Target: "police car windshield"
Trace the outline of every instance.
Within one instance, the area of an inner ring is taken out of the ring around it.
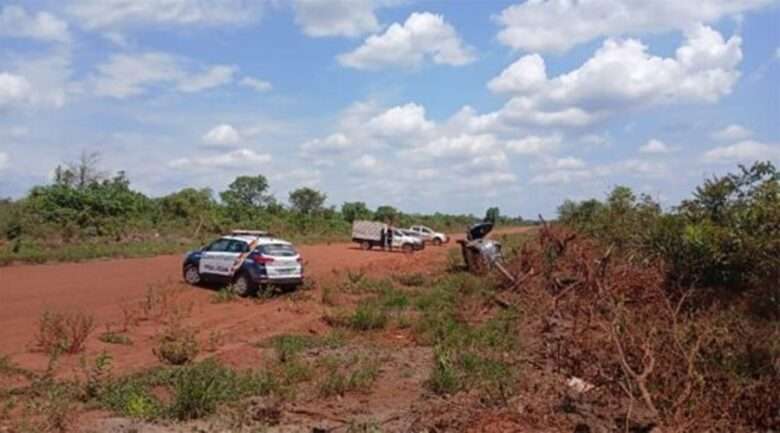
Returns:
[[[283,244],[268,244],[257,247],[257,251],[264,255],[270,256],[281,257],[291,257],[297,255],[297,253],[293,247],[289,245]]]

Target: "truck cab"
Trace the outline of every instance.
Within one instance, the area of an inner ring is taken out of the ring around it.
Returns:
[[[426,242],[429,242],[436,246],[439,246],[449,241],[449,237],[445,234],[440,232],[437,232],[426,226],[422,225],[415,225],[408,229],[417,234]]]

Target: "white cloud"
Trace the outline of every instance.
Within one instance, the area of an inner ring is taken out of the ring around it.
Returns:
[[[9,159],[8,154],[3,152],[0,152],[0,170],[1,170],[5,169],[8,165]]]
[[[454,28],[450,24],[446,23],[441,15],[437,15],[426,12],[419,13],[415,12],[410,15],[404,24],[394,23],[382,34],[374,35],[367,38],[361,46],[351,52],[340,55],[338,59],[342,65],[358,69],[378,69],[386,67],[403,67],[408,68],[420,66],[427,58],[437,64],[445,64],[455,66],[465,65],[475,60],[475,56],[472,49],[464,45]]]
[[[498,36],[501,42],[513,48],[533,52],[561,52],[579,44],[604,36],[615,36],[689,29],[693,24],[715,22],[723,17],[757,9],[770,4],[774,0],[701,0],[696,2],[672,0],[597,0],[583,1],[561,0],[530,0],[523,3],[505,8],[496,19],[503,27]]]
[[[616,175],[625,175],[643,178],[660,178],[669,175],[669,170],[666,164],[659,162],[652,162],[634,159],[630,159],[586,168],[584,162],[576,163],[566,162],[560,164],[561,160],[557,160],[550,168],[532,178],[530,183],[550,185],[561,185],[592,180],[610,178]]]
[[[230,152],[214,156],[194,157],[181,158],[173,160],[168,163],[168,167],[185,170],[196,170],[222,168],[238,168],[255,167],[270,162],[272,159],[271,155],[258,153],[250,149],[243,148]]]
[[[640,153],[653,154],[671,153],[674,149],[662,141],[655,139],[650,139],[646,144],[642,145],[639,149]]]
[[[531,183],[538,184],[568,184],[573,182],[593,178],[593,173],[588,170],[552,170],[535,176],[531,179]]]
[[[260,17],[265,1],[257,0],[250,1],[242,0],[76,0],[67,8],[68,12],[78,19],[86,28],[97,29],[147,24],[164,25],[203,25],[210,26],[230,24],[245,24],[255,21]]]
[[[258,92],[266,92],[272,89],[272,85],[270,82],[250,77],[245,77],[239,82],[243,86],[248,87]]]
[[[716,140],[723,141],[731,141],[731,142],[744,140],[752,136],[752,131],[740,125],[736,124],[732,124],[724,128],[716,131],[712,133],[712,138]]]
[[[6,73],[0,73],[0,110],[13,104],[17,104],[27,102],[31,97],[32,88],[28,80],[24,77],[17,75]]]
[[[351,166],[356,169],[363,172],[371,172],[376,171],[379,165],[379,161],[373,156],[368,154],[364,154],[352,162]]]
[[[515,174],[507,172],[484,172],[473,176],[469,176],[461,179],[461,182],[471,187],[480,188],[493,188],[504,185],[510,185],[517,182],[517,177]]]
[[[560,145],[562,141],[562,137],[559,135],[545,136],[536,136],[532,135],[517,139],[509,140],[506,145],[509,150],[517,154],[526,155],[538,155],[555,151]]]
[[[353,143],[347,136],[342,133],[334,133],[323,139],[315,139],[305,142],[301,147],[302,154],[307,157],[332,156],[342,154],[347,150],[351,148]]]
[[[416,135],[430,131],[435,125],[425,118],[425,107],[414,103],[409,103],[402,106],[393,107],[378,115],[369,120],[366,126],[379,135],[384,136],[405,136]]]
[[[218,65],[211,67],[204,72],[191,72],[187,70],[184,60],[165,53],[155,52],[147,52],[136,55],[124,54],[116,54],[111,56],[108,62],[98,66],[98,75],[94,81],[95,93],[101,96],[108,96],[118,98],[125,98],[144,94],[151,86],[167,84],[172,85],[178,90],[184,92],[196,92],[230,83],[236,70],[233,66]]]
[[[537,54],[531,54],[523,57],[504,70],[499,76],[492,79],[488,84],[488,88],[492,91],[497,93],[510,92],[531,92],[540,87],[546,84],[547,79],[545,62],[541,56]]]
[[[241,134],[232,126],[228,124],[221,124],[208,131],[202,138],[203,142],[210,145],[221,146],[228,146],[240,143],[242,140]]]
[[[774,160],[780,158],[780,144],[769,144],[751,140],[747,140],[728,146],[717,147],[706,152],[703,157],[705,162],[718,163],[753,162],[759,160]]]
[[[46,12],[39,12],[35,14],[28,13],[26,10],[18,6],[4,6],[0,12],[0,36],[23,38],[29,38],[43,41],[60,42],[66,43],[70,41],[71,37],[69,32],[67,23],[53,15]]]
[[[194,93],[228,84],[233,81],[233,76],[237,70],[237,67],[231,66],[218,65],[210,68],[205,72],[182,77],[179,82],[178,87],[179,90],[186,93]]]
[[[575,169],[580,169],[585,167],[585,162],[580,159],[573,157],[567,157],[563,158],[560,158],[555,161],[554,167],[558,169],[568,170]]]
[[[468,134],[461,134],[453,137],[443,136],[421,145],[412,147],[408,152],[412,158],[427,159],[446,159],[453,158],[464,159],[470,161],[484,162],[484,157],[491,155],[499,155],[498,158],[503,161],[506,159],[502,151],[499,147],[499,142],[493,135],[487,134],[474,135]]]
[[[314,37],[335,36],[344,36],[353,37],[378,31],[380,26],[374,12],[376,2],[372,0],[294,0],[293,5],[295,12],[295,20],[306,35]]]
[[[510,123],[526,123],[548,126],[583,126],[615,113],[647,105],[692,102],[715,102],[731,91],[740,74],[737,67],[742,58],[741,38],[735,35],[727,41],[716,31],[711,28],[699,25],[688,31],[685,43],[677,49],[675,57],[664,58],[649,54],[645,45],[634,39],[607,39],[596,53],[579,68],[554,78],[547,78],[543,60],[536,54],[525,56],[510,66],[487,85],[494,92],[509,93],[514,96],[498,114],[498,118]]]

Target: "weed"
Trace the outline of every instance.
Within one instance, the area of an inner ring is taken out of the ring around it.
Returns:
[[[215,293],[211,298],[211,303],[216,304],[227,303],[235,301],[237,298],[235,291],[230,287],[224,287]]]
[[[122,317],[122,326],[121,330],[125,332],[129,331],[133,327],[137,325],[140,318],[140,308],[138,304],[133,303],[129,303],[123,302],[120,306]]]
[[[383,431],[380,424],[372,421],[362,422],[357,421],[349,422],[346,432],[349,433],[382,433]]]
[[[180,325],[174,325],[167,328],[164,333],[160,336],[158,345],[154,350],[155,355],[162,361],[172,365],[182,365],[193,361],[200,350],[193,331]]]
[[[95,360],[93,365],[87,365],[85,357],[81,361],[81,366],[85,379],[84,393],[87,399],[91,399],[99,396],[102,392],[103,388],[111,378],[112,364],[112,358],[107,352],[102,352]]]
[[[218,330],[211,330],[208,335],[206,347],[206,351],[211,352],[215,352],[224,344],[225,338],[224,334]]]
[[[427,280],[425,276],[421,273],[408,273],[404,274],[400,274],[396,276],[396,280],[401,284],[405,286],[412,287],[420,287],[426,284]]]
[[[357,308],[349,319],[349,326],[353,329],[362,331],[366,331],[378,329],[383,329],[387,324],[388,320],[388,316],[386,311],[374,302],[362,302]]]
[[[214,360],[208,360],[199,364],[179,370],[174,378],[173,384],[174,398],[169,409],[170,415],[174,418],[180,420],[196,419],[214,413],[218,404],[225,401],[237,399],[240,394],[240,390],[235,373],[228,369],[219,365]]]
[[[367,390],[377,380],[379,373],[379,361],[375,358],[354,358],[346,362],[334,356],[330,356],[319,361],[325,366],[325,372],[319,386],[320,393],[323,397],[340,396],[352,391]],[[352,365],[353,369],[344,369],[342,364]]]
[[[324,286],[322,290],[321,301],[324,305],[333,306],[337,305],[337,299],[334,288],[330,286]]]
[[[36,346],[47,353],[55,353],[75,354],[81,352],[84,348],[87,339],[94,329],[94,320],[93,316],[80,313],[61,313],[46,311],[39,320],[39,328],[36,338]]]
[[[100,335],[98,338],[100,341],[108,344],[123,345],[132,345],[133,341],[126,335],[114,332],[109,330]]]

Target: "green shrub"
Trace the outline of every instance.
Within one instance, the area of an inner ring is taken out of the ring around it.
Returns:
[[[357,308],[349,319],[349,326],[353,329],[361,331],[366,331],[384,328],[387,324],[389,319],[386,311],[374,302],[361,302]]]
[[[173,365],[181,365],[189,363],[193,361],[199,352],[199,346],[197,342],[193,331],[180,326],[173,326],[168,329],[161,335],[157,346],[153,351],[160,361]]]
[[[201,363],[180,369],[174,376],[172,389],[174,394],[172,403],[168,409],[172,417],[181,420],[197,419],[215,412],[219,404],[226,401],[235,400],[241,395],[241,390],[235,373],[229,369],[221,366],[211,359]]]

